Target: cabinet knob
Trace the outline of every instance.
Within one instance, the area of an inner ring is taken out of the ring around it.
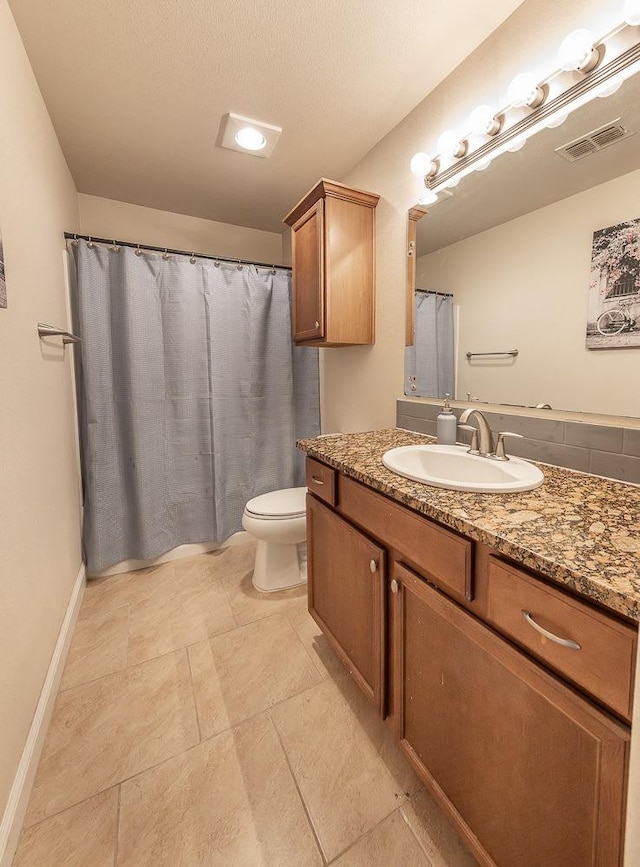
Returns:
[[[377,571],[378,565],[377,561],[375,559],[371,559],[369,565],[369,566],[371,573],[375,573]]]
[[[320,326],[320,324],[318,320],[315,321],[315,326],[314,326],[317,330]]]
[[[397,594],[399,591],[399,585],[397,580],[393,578],[390,585],[391,591],[393,594]]]

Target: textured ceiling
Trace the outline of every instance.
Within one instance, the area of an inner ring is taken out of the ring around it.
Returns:
[[[394,0],[298,0],[297,4],[280,0],[92,0],[9,0],[76,185],[81,192],[244,226],[281,232],[283,216],[319,176],[341,178],[473,49],[517,7],[523,0]],[[284,127],[273,157],[265,160],[216,147],[221,118],[228,110]]]

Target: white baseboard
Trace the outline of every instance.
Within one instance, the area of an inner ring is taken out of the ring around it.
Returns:
[[[72,590],[67,608],[37,705],[32,722],[0,825],[0,867],[10,867],[18,842],[32,787],[63,671],[81,602],[85,584],[85,566],[83,562],[79,571]]]

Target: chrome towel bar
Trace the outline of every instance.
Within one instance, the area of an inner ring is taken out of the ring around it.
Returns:
[[[467,359],[470,359],[474,357],[485,356],[504,356],[517,357],[520,351],[516,349],[509,351],[483,352],[467,352],[466,355]]]
[[[62,336],[62,344],[76,343],[81,343],[81,338],[66,330],[57,328],[43,323],[38,323],[37,327],[37,331],[39,338]]]

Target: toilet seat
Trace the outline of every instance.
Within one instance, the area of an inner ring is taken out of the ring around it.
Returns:
[[[260,495],[252,499],[246,504],[245,511],[251,516],[261,520],[286,520],[304,516],[306,512],[306,487],[298,487],[279,490]]]

